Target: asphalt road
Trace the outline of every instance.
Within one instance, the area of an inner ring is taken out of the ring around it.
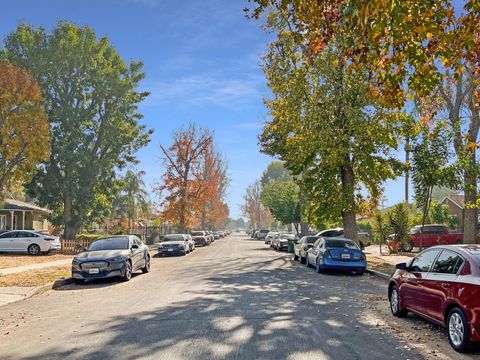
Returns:
[[[383,330],[371,318],[371,303],[377,297],[385,297],[385,283],[368,275],[358,276],[335,274],[319,274],[291,260],[291,255],[272,251],[261,242],[238,235],[216,241],[212,246],[198,249],[185,257],[153,258],[151,272],[145,275],[139,274],[127,283],[109,281],[83,285],[73,285],[0,308],[0,358],[5,359],[249,359],[369,359],[421,359],[420,355]]]

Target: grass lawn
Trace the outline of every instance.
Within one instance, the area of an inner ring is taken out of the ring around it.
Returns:
[[[0,253],[0,269],[11,268],[21,266],[41,263],[73,258],[73,255],[51,254],[44,254],[36,256],[32,256],[23,254],[14,254]]]
[[[64,265],[66,266],[52,267],[53,268],[35,270],[23,272],[15,274],[0,276],[0,287],[16,286],[23,287],[32,287],[41,286],[55,281],[62,278],[66,278],[70,277],[71,271],[71,265]]]

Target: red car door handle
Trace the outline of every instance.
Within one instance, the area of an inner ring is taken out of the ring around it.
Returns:
[[[447,288],[451,287],[450,286],[450,284],[446,283],[442,283],[442,287]]]

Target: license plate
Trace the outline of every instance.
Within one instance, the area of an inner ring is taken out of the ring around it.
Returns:
[[[89,269],[89,274],[97,274],[99,273],[99,269],[97,268],[91,268],[93,269]]]
[[[168,249],[169,252],[173,252],[173,249]]]
[[[341,258],[344,259],[350,259],[351,258],[350,254],[347,254],[343,253],[342,255],[341,253]]]

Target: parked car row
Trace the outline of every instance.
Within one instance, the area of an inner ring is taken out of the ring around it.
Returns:
[[[434,323],[446,328],[448,339],[453,349],[459,352],[464,352],[470,349],[472,345],[480,343],[480,245],[442,245],[432,247],[421,252],[407,263],[396,264],[397,269],[389,281],[388,294],[392,314],[396,317],[403,317],[410,311]]]
[[[119,235],[117,236],[111,236],[99,239],[91,243],[89,247],[83,252],[75,256],[72,262],[72,278],[77,283],[81,283],[86,280],[101,279],[117,277],[125,281],[130,280],[133,272],[140,271],[147,274],[150,270],[151,259],[150,250],[137,236],[131,235]],[[218,238],[226,236],[230,233],[222,231],[215,233],[208,231],[196,231],[191,234],[171,234],[164,236],[158,245],[158,253],[160,256],[171,255],[185,255],[195,250],[196,246],[203,246],[210,245],[215,239],[216,234]]]

